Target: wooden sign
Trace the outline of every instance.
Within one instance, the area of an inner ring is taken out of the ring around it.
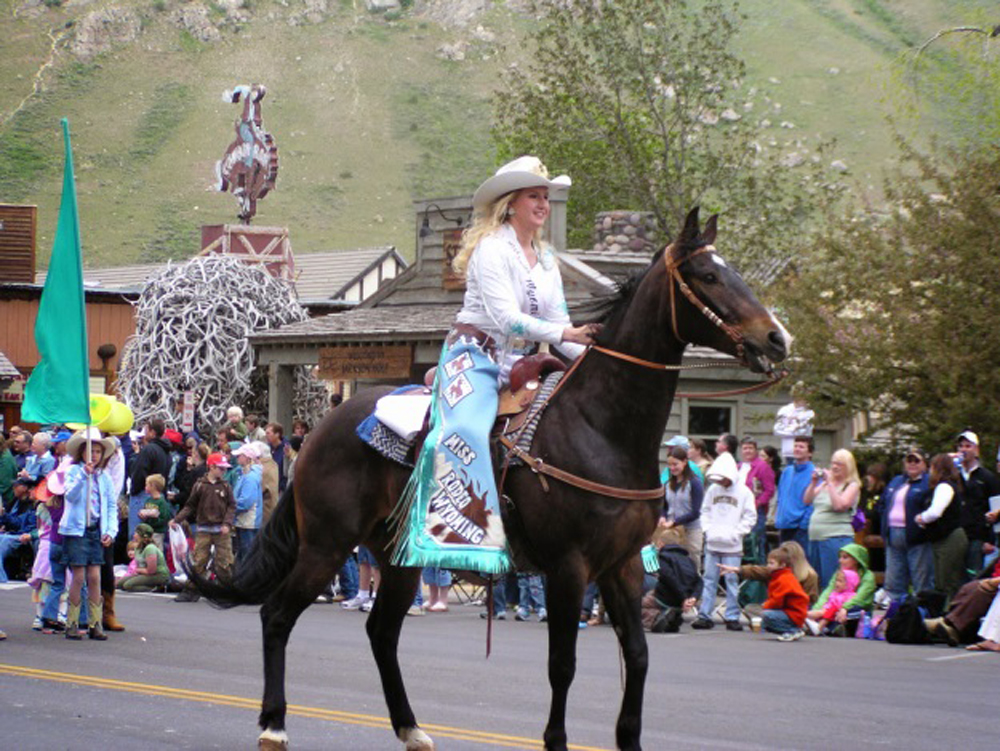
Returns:
[[[447,230],[443,232],[443,265],[442,274],[443,288],[447,290],[460,290],[465,288],[465,274],[454,271],[453,262],[461,248],[463,231],[465,230],[459,229]]]
[[[385,346],[337,347],[321,349],[319,353],[318,376],[325,380],[344,381],[360,379],[390,379],[409,378],[412,361],[412,349],[410,345],[387,345]]]

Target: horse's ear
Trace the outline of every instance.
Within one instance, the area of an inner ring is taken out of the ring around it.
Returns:
[[[699,236],[699,207],[695,206],[688,214],[678,244],[682,246],[696,244]]]
[[[702,233],[702,241],[708,245],[714,245],[717,232],[717,226],[718,214],[713,214],[708,220]]]

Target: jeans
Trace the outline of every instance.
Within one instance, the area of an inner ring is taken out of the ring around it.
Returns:
[[[58,617],[60,597],[65,590],[66,570],[65,564],[61,561],[63,553],[62,544],[50,541],[49,552],[50,565],[53,579],[50,589],[43,606],[41,617],[50,621],[56,621]]]
[[[762,629],[767,632],[779,634],[793,632],[801,630],[800,627],[795,625],[785,611],[767,609],[762,611]]]
[[[428,585],[435,585],[439,587],[450,587],[452,579],[450,570],[432,567],[425,567],[422,571],[422,582]]]
[[[531,611],[540,612],[546,609],[545,594],[541,575],[535,574],[528,574],[518,573],[519,599],[519,610],[526,613]]]
[[[506,577],[501,576],[493,583],[493,612],[495,616],[506,611],[507,604],[505,582]]]
[[[832,537],[820,540],[810,540],[807,550],[809,563],[816,570],[819,581],[819,591],[823,591],[832,577],[839,571],[839,552],[842,547],[852,542],[853,538],[845,535]]]
[[[346,601],[354,598],[358,595],[359,585],[359,574],[357,561],[353,555],[349,555],[338,575],[340,587],[340,593]]]
[[[594,604],[599,594],[599,589],[596,582],[592,582],[586,587],[581,609],[582,613],[582,620],[589,620],[593,611]]]
[[[714,608],[719,577],[719,564],[740,567],[741,557],[739,553],[729,554],[717,553],[707,549],[704,551],[705,561],[704,584],[701,602],[699,609],[699,617],[710,619]],[[726,574],[724,578],[726,593],[726,602],[725,621],[739,621],[740,611],[738,603],[739,579],[737,574]]]
[[[128,532],[129,540],[133,539],[135,529],[142,521],[138,515],[139,511],[143,509],[146,501],[150,499],[150,495],[143,490],[142,492],[129,497]]]
[[[766,563],[767,553],[767,518],[768,510],[766,506],[757,508],[757,520],[751,533],[757,542],[756,558],[755,562],[761,564]]]
[[[779,543],[794,541],[800,544],[804,552],[809,550],[808,528],[794,528],[790,529],[779,529]]]
[[[930,542],[907,546],[904,528],[891,527],[889,531],[886,548],[886,564],[885,589],[893,600],[899,600],[907,593],[911,585],[914,593],[934,588],[933,551]]]
[[[237,564],[242,563],[245,559],[249,551],[258,532],[257,528],[242,528],[235,528],[237,548],[236,553],[236,560]]]
[[[4,583],[8,582],[8,577],[4,567],[4,559],[11,553],[19,548],[23,544],[20,540],[20,534],[0,534],[0,583]]]

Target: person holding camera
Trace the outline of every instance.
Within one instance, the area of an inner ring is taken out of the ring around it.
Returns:
[[[844,448],[833,453],[829,469],[815,469],[803,496],[803,503],[813,509],[808,526],[809,545],[807,552],[810,564],[818,572],[820,589],[824,589],[839,569],[839,552],[842,547],[852,542],[854,533],[851,521],[857,506],[861,484],[855,460],[852,453]]]

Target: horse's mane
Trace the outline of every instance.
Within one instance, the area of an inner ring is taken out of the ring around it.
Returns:
[[[574,306],[571,315],[572,320],[578,324],[587,323],[599,323],[603,325],[602,334],[597,337],[599,341],[617,328],[638,288],[649,268],[629,274],[622,274],[613,278],[614,284],[610,289]]]
[[[571,312],[571,319],[578,324],[589,323],[599,323],[603,325],[602,333],[596,338],[598,343],[604,342],[608,336],[616,330],[641,282],[662,257],[666,249],[664,246],[653,255],[649,265],[645,269],[626,274],[620,274],[612,277],[613,285],[610,289],[574,306]],[[705,243],[699,235],[697,242],[693,243],[692,248],[702,247]]]

